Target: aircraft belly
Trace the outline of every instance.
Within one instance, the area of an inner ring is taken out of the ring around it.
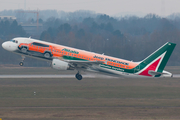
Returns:
[[[122,76],[123,77],[127,75],[126,73],[120,71],[116,71],[111,69],[105,68],[98,66],[94,67],[89,69],[91,70],[87,70],[90,71],[99,72],[99,73],[108,75],[113,76],[118,76],[116,77]],[[128,75],[129,75],[129,74],[128,73]]]
[[[86,70],[89,72],[93,72],[102,74],[112,76],[118,77],[122,77],[126,78],[124,77],[135,78],[133,77],[138,78],[146,78],[144,77],[148,78],[145,76],[140,76],[135,74],[123,72],[122,71],[118,71],[111,69],[105,68],[98,66],[94,67],[93,67],[89,69]]]

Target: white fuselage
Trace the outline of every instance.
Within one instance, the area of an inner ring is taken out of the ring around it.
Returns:
[[[54,46],[54,45],[57,46],[57,45],[58,44],[55,44],[38,40],[33,39],[29,38],[15,38],[15,39],[3,43],[2,46],[4,49],[14,53],[19,54],[23,56],[32,57],[38,59],[44,60],[51,61],[51,59],[45,59],[42,57],[35,56],[27,54],[25,54],[19,51],[18,46],[23,43],[25,43],[29,44],[33,42],[39,42],[44,44],[48,44]],[[146,77],[148,76],[143,76],[135,73],[131,73],[125,72],[116,66],[117,67],[110,67],[113,69],[108,69],[106,66],[102,68],[103,64],[98,64],[100,65],[93,65],[85,69],[77,68],[78,71],[82,71],[97,72],[114,76],[135,77]],[[124,66],[127,68],[132,66],[134,67],[138,65],[139,63],[140,62],[136,62],[126,61],[122,59],[119,59],[119,61],[127,62],[130,65]],[[101,55],[99,54],[86,51],[79,50],[80,49],[75,49],[76,50],[82,51],[83,53],[88,54],[92,54],[101,58],[105,58],[104,55]],[[163,75],[162,73],[161,77],[171,77],[172,75],[172,74],[166,71],[163,71]],[[70,49],[74,49],[69,47],[63,46],[60,47],[64,47]],[[110,57],[111,58],[116,59],[118,58],[116,58]],[[115,69],[119,69],[120,70],[115,70]],[[108,56],[106,57],[110,58],[108,57],[110,56]]]

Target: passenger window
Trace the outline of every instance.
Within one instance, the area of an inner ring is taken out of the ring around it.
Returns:
[[[33,42],[32,44],[35,45],[45,47],[49,47],[49,45],[47,45],[40,43]]]

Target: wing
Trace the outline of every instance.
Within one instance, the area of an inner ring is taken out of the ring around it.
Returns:
[[[69,63],[69,65],[75,69],[80,70],[86,70],[94,72],[99,72],[103,74],[106,74],[107,76],[107,74],[111,76],[119,76],[119,74],[113,73],[113,72],[102,69],[101,69],[98,67],[96,66],[99,66],[101,64],[107,64],[107,61],[89,61],[75,60],[64,60],[64,61]]]
[[[104,61],[88,61],[74,60],[65,60],[65,62],[68,62],[71,66],[75,68],[79,68],[86,69],[94,66],[95,65],[96,66],[103,63],[107,63]]]

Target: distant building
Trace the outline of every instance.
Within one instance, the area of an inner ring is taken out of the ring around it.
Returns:
[[[9,20],[7,21],[12,21],[16,20],[16,17],[14,16],[0,16],[0,21],[4,21]]]

